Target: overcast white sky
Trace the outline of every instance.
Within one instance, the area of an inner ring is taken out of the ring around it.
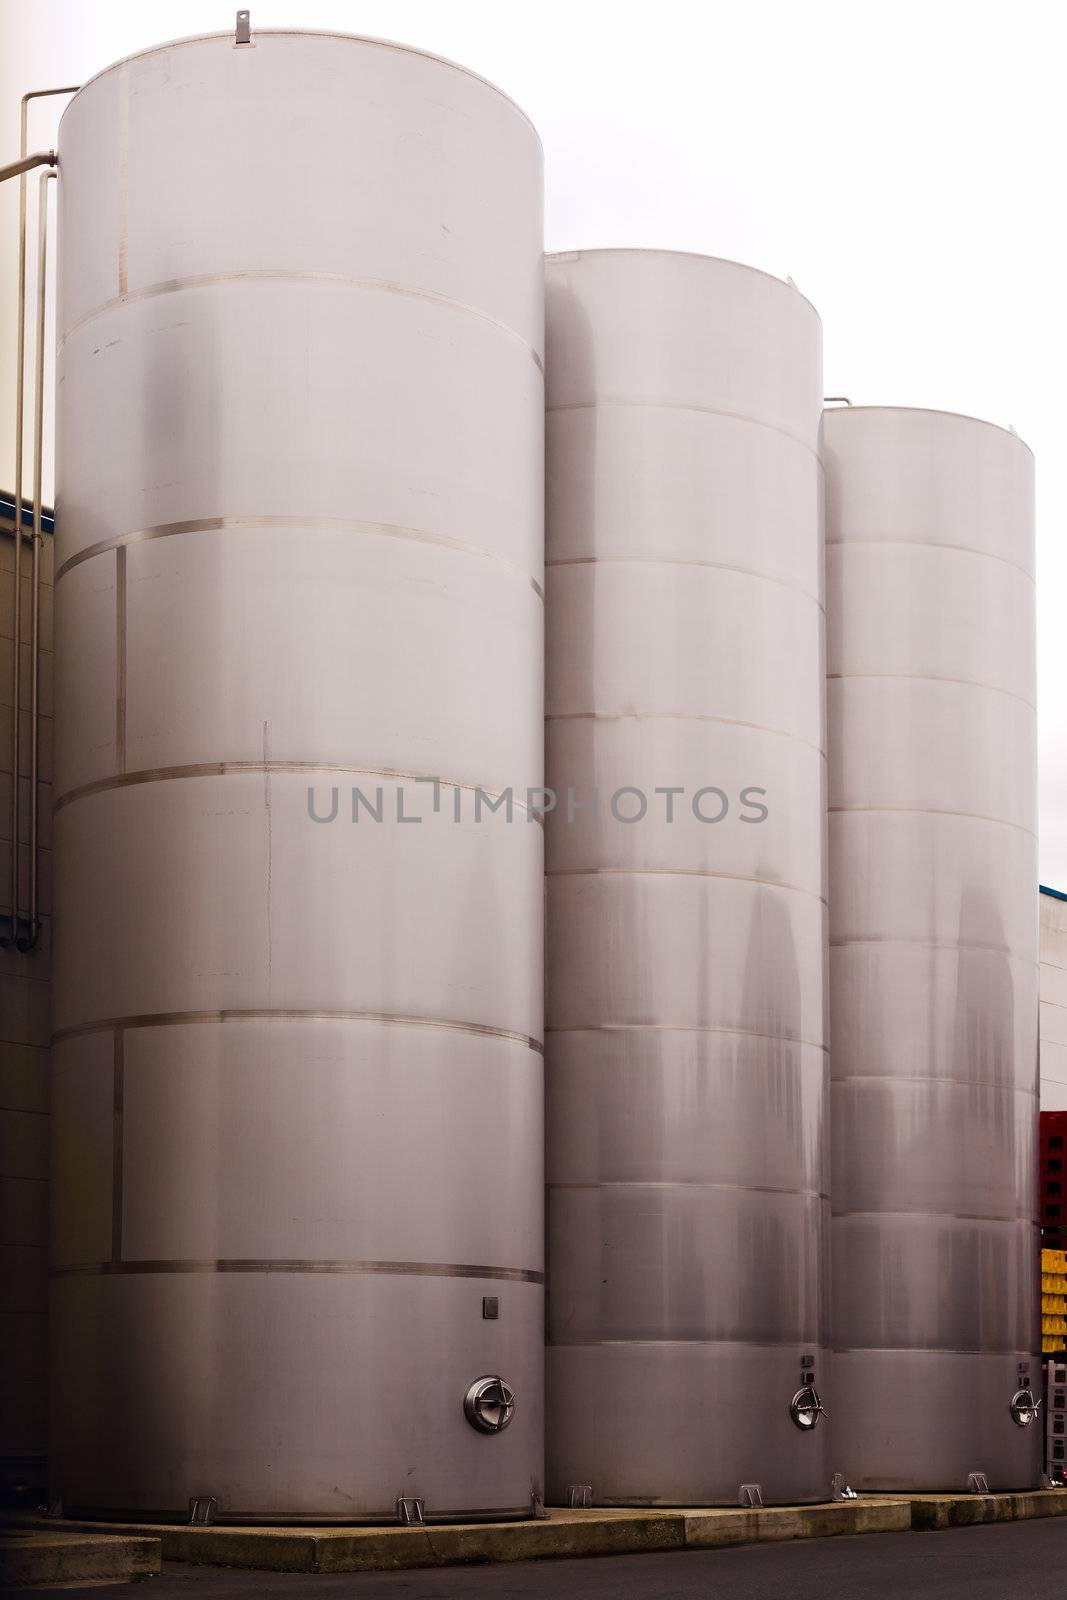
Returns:
[[[826,391],[866,403],[912,404],[969,412],[1015,427],[1037,455],[1042,799],[1042,881],[1067,889],[1067,400],[1067,295],[1064,291],[1067,13],[1049,0],[899,0],[875,5],[862,0],[722,0],[601,3],[591,0],[252,0],[252,26],[302,26],[362,32],[420,45],[468,65],[500,85],[530,113],[545,143],[547,248],[626,244],[686,249],[730,257],[794,278],[824,318]],[[81,80],[118,57],[166,38],[231,28],[236,5],[211,0],[0,0],[0,161],[17,154],[17,99],[26,88]],[[0,482],[10,484],[14,195],[0,192],[0,426]],[[30,137],[37,148],[53,138],[56,112],[37,108]]]

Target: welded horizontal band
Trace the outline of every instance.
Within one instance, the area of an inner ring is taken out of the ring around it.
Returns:
[[[1037,840],[1036,832],[1026,826],[1001,818],[975,812],[925,806],[879,805],[828,805],[829,814],[852,814],[873,813],[930,816],[947,816],[993,824],[1013,829]]]
[[[1004,945],[960,939],[939,940],[889,936],[885,937],[868,936],[839,939],[831,938],[828,942],[830,948],[894,946],[928,949],[932,950],[969,951],[1002,955],[1020,965],[1039,967],[1038,959],[1017,954]]]
[[[538,1054],[543,1054],[543,1043],[530,1036],[480,1023],[368,1011],[274,1008],[237,1009],[182,1011],[114,1017],[72,1025],[56,1030],[52,1037],[52,1043],[99,1033],[169,1026],[203,1025],[260,1020],[350,1022],[404,1026],[456,1032],[518,1043]]]
[[[929,1084],[948,1085],[964,1089],[974,1089],[1007,1095],[1025,1095],[1032,1098],[1037,1098],[1037,1090],[941,1075],[863,1074],[859,1073],[838,1075],[831,1073],[831,1088],[843,1084],[882,1083],[887,1082],[911,1086]]]
[[[572,712],[546,712],[545,722],[583,721],[616,722],[674,721],[717,724],[748,729],[782,738],[812,750],[826,761],[826,752],[823,747],[790,731],[744,720],[719,715],[658,711],[583,711]]]
[[[693,414],[726,418],[766,429],[788,440],[813,458],[821,472],[825,471],[818,448],[781,425],[755,415],[719,407],[647,397],[604,396],[592,401],[581,401],[546,406],[546,414],[617,408],[687,412]]]
[[[1032,1350],[1024,1346],[1006,1345],[998,1346],[985,1341],[980,1347],[923,1346],[914,1344],[907,1344],[891,1346],[859,1346],[837,1345],[833,1347],[833,1355],[860,1355],[867,1354],[881,1356],[907,1355],[954,1356],[1013,1356],[1037,1363],[1041,1358]]]
[[[91,321],[122,306],[186,290],[258,283],[278,285],[305,284],[323,285],[394,295],[422,301],[472,317],[503,333],[525,350],[542,376],[544,371],[543,357],[525,338],[507,324],[480,309],[462,301],[428,290],[390,280],[313,271],[264,269],[193,275],[166,280],[124,293],[99,305],[72,323],[65,331],[58,347],[62,349],[69,338]]]
[[[543,602],[544,596],[543,584],[514,563],[494,553],[449,537],[410,527],[363,520],[310,516],[297,512],[290,516],[281,515],[190,519],[140,528],[90,545],[68,557],[57,569],[54,580],[56,585],[66,573],[85,562],[107,552],[156,539],[190,534],[231,530],[282,530],[300,532],[335,532],[392,538],[433,546],[488,562],[526,581]]]
[[[760,1039],[776,1044],[791,1044],[828,1053],[828,1045],[793,1036],[768,1033],[756,1030],[702,1025],[665,1023],[615,1023],[581,1024],[564,1027],[545,1027],[546,1036],[573,1033],[628,1032],[680,1032]]]
[[[830,1201],[830,1193],[808,1188],[791,1188],[783,1186],[690,1180],[603,1180],[592,1182],[566,1182],[546,1180],[546,1189],[553,1191],[613,1191],[621,1189],[658,1190],[703,1190],[778,1195],[807,1200]]]
[[[544,1272],[523,1269],[465,1264],[367,1260],[317,1260],[231,1258],[227,1259],[175,1259],[110,1261],[58,1266],[51,1270],[52,1277],[232,1273],[279,1273],[408,1276],[473,1279],[543,1284]]]
[[[726,1346],[733,1347],[740,1351],[764,1350],[775,1351],[786,1349],[799,1352],[829,1354],[829,1343],[816,1335],[798,1335],[795,1339],[774,1341],[705,1337],[647,1337],[617,1338],[579,1337],[557,1338],[546,1333],[546,1345],[556,1348],[583,1347],[625,1348],[629,1347]]]
[[[872,536],[860,538],[826,539],[826,548],[843,548],[876,545],[886,545],[920,551],[931,549],[945,550],[974,556],[995,561],[1020,573],[1032,584],[1037,584],[1034,574],[1020,564],[993,552],[946,541],[929,539],[911,540],[889,537]]]
[[[988,691],[1013,699],[1036,713],[1036,702],[1003,687],[986,681],[962,678],[945,674],[928,673],[880,672],[827,672],[827,681],[901,681],[931,683],[945,683]]]
[[[676,567],[727,572],[767,582],[786,589],[811,602],[818,611],[825,614],[825,607],[819,597],[787,579],[762,571],[727,563],[687,558],[672,558],[660,556],[599,556],[546,559],[546,569],[587,566],[628,565]]]
[[[719,870],[691,868],[576,867],[546,869],[545,878],[587,876],[613,876],[636,877],[644,876],[667,877],[691,877],[741,882],[797,894],[813,899],[825,906],[829,905],[827,898],[811,889],[776,880],[769,880],[751,875],[726,872]]]
[[[1021,1226],[1040,1226],[1040,1221],[1034,1212],[1026,1213],[1019,1212],[1008,1215],[998,1214],[963,1213],[925,1209],[901,1210],[886,1208],[860,1208],[856,1209],[833,1209],[833,1221],[861,1217],[890,1218],[909,1218],[917,1221],[940,1220],[987,1223],[1016,1227]]]
[[[275,760],[261,761],[248,760],[194,763],[126,772],[91,781],[67,791],[56,798],[52,810],[56,812],[81,799],[115,790],[155,783],[195,778],[237,775],[322,775],[339,774],[391,781],[437,783],[441,788],[456,789],[484,796],[487,801],[499,802],[507,792],[463,781],[396,769],[373,768],[366,765],[320,762]],[[514,809],[530,813],[531,819],[540,826],[544,826],[544,813],[513,796],[512,803]]]

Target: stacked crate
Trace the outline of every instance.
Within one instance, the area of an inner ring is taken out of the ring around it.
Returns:
[[[1062,1251],[1067,1245],[1067,1197],[1064,1192],[1067,1179],[1067,1111],[1053,1111],[1040,1113],[1040,1182],[1039,1205],[1043,1245]]]
[[[1039,1210],[1042,1242],[1041,1285],[1042,1352],[1045,1356],[1067,1352],[1067,1193],[1067,1112],[1042,1112],[1040,1118]]]
[[[1067,1348],[1067,1252],[1061,1249],[1043,1248],[1041,1254],[1041,1286],[1042,1348],[1043,1354],[1063,1353]]]

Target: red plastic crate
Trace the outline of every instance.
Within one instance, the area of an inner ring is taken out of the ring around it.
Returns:
[[[1043,1230],[1067,1230],[1067,1111],[1040,1113],[1039,1213]]]

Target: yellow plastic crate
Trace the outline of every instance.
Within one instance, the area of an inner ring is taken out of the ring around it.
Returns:
[[[1053,1249],[1042,1249],[1041,1256],[1041,1265],[1043,1273],[1067,1274],[1067,1252]]]
[[[1042,1314],[1042,1334],[1067,1334],[1067,1316],[1053,1314]]]
[[[1041,1309],[1043,1313],[1056,1314],[1063,1316],[1067,1315],[1067,1296],[1056,1294],[1042,1294]]]
[[[1043,1272],[1041,1285],[1043,1293],[1067,1295],[1067,1276],[1055,1273]]]

